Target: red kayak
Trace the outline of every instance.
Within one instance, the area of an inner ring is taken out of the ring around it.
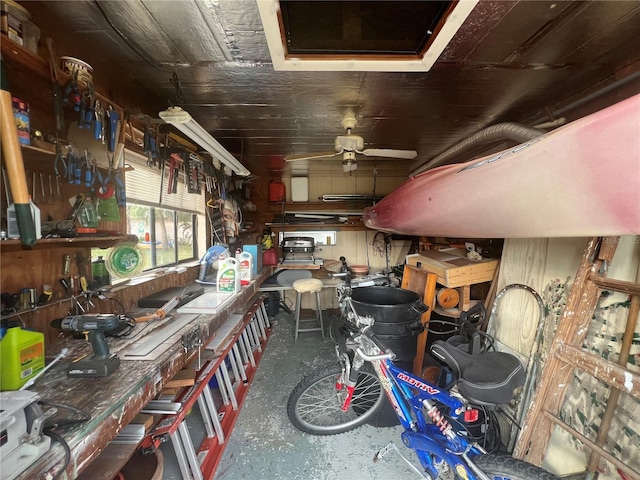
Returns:
[[[498,153],[464,163],[447,165],[423,172],[408,180],[374,206],[365,209],[363,220],[367,227],[377,230],[408,235],[474,238],[506,238],[610,236],[640,234],[640,94],[573,122],[539,138]]]

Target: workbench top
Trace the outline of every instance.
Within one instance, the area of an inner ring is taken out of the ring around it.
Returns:
[[[69,348],[69,352],[63,360],[52,368],[28,390],[39,393],[41,402],[55,403],[58,410],[54,420],[60,422],[81,417],[77,414],[58,405],[67,405],[79,409],[92,417],[89,421],[58,429],[71,451],[71,458],[64,478],[77,478],[100,454],[125,426],[131,422],[144,406],[161,392],[164,383],[171,379],[183,368],[198,356],[198,348],[188,352],[184,351],[179,337],[153,360],[143,361],[122,360],[118,369],[106,377],[92,378],[68,378],[66,372],[70,362],[92,353],[90,343],[69,337],[56,345],[47,352],[48,362],[64,348]],[[269,274],[269,269],[264,269],[251,284],[243,288],[232,302],[216,314],[199,314],[187,325],[199,328],[205,345],[212,339],[216,331],[231,314],[243,314],[259,296],[259,287]],[[61,445],[54,441],[49,452],[20,475],[18,479],[46,478],[47,472],[58,472],[66,457]],[[108,338],[110,353],[118,350],[121,339]],[[145,324],[137,324],[135,329],[143,328]],[[174,319],[181,316],[174,311]],[[51,408],[43,404],[42,409]],[[153,309],[145,309],[147,314]],[[204,292],[212,289],[208,286]]]

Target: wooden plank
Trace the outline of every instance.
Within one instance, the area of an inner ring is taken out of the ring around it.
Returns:
[[[431,313],[435,307],[435,298],[437,282],[437,275],[433,273],[429,273],[421,269],[405,264],[403,273],[402,284],[402,288],[410,290],[422,296],[423,302],[429,309],[421,315],[421,322],[425,329],[418,335],[417,342],[417,350],[413,365],[413,373],[421,376],[428,334],[427,326],[431,317]]]
[[[144,425],[146,432],[150,429],[154,422],[154,416],[149,414],[147,414],[139,413],[129,424]]]
[[[540,465],[548,445],[553,425],[543,414],[545,410],[553,415],[557,415],[574,369],[567,367],[566,363],[556,355],[561,344],[579,346],[585,337],[597,302],[599,289],[596,284],[589,280],[592,273],[598,271],[603,263],[610,264],[616,249],[616,242],[606,242],[598,238],[591,238],[587,244],[575,277],[574,283],[570,291],[549,352],[549,357],[544,367],[540,382],[534,394],[533,400],[514,451],[514,456],[528,461],[534,464]]]
[[[610,279],[599,275],[593,275],[589,278],[601,289],[611,290],[624,293],[631,295],[640,295],[640,283],[630,281],[626,281],[614,279]]]
[[[445,286],[453,288],[458,287],[491,281],[498,266],[499,261],[495,259],[483,259],[478,261],[470,260],[466,257],[466,249],[451,248],[452,249],[424,251],[417,254],[407,255],[406,262],[438,275],[438,282]]]
[[[515,289],[502,297],[495,316],[496,321],[489,325],[490,332],[497,340],[523,355],[528,356],[533,348],[536,332],[539,322],[540,310],[535,298],[526,291]],[[547,261],[549,239],[507,239],[505,242],[499,268],[496,290],[498,292],[508,285],[515,284],[524,284],[539,292],[543,291],[545,268]]]
[[[190,386],[194,385],[195,381],[195,377],[196,373],[194,369],[187,368],[179,371],[173,378],[167,381],[164,385],[165,388],[177,388]]]
[[[592,354],[578,348],[564,344],[560,344],[557,348],[556,353],[557,358],[562,361],[593,376],[599,380],[621,391],[640,398],[640,376],[639,374],[607,360],[602,357]]]

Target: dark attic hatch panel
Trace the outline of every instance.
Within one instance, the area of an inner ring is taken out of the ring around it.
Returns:
[[[258,6],[274,69],[280,70],[335,71],[384,71],[393,72],[428,71],[455,35],[464,21],[476,5],[478,1],[355,1],[258,0]]]
[[[427,43],[452,1],[298,1],[280,0],[281,12],[288,54],[363,55],[419,55],[426,47]]]

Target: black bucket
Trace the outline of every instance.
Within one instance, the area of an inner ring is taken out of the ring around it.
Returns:
[[[279,308],[281,299],[280,292],[267,292],[267,297],[265,300],[265,304],[268,317],[275,317],[279,312]]]
[[[363,316],[371,315],[374,319],[373,330],[380,341],[396,354],[396,362],[412,361],[416,354],[416,337],[420,330],[420,319],[426,308],[418,294],[409,290],[382,286],[354,288],[351,297],[355,309],[358,315]]]

